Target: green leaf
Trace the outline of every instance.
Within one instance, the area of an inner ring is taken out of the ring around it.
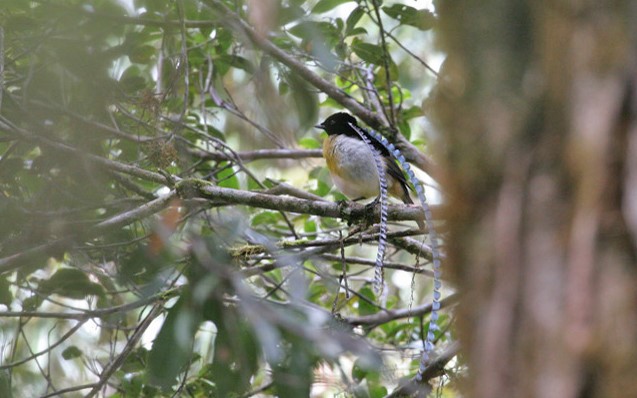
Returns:
[[[359,290],[359,294],[363,296],[369,300],[366,300],[359,298],[358,303],[358,312],[361,316],[373,314],[377,312],[377,307],[371,303],[376,302],[376,297],[373,291],[370,287],[366,285]]]
[[[389,58],[389,78],[393,81],[398,80],[399,76],[399,69],[393,59]],[[384,66],[382,66],[377,74],[377,81],[376,83],[377,87],[386,87],[386,78],[387,78]],[[400,94],[396,89],[396,92],[392,91],[396,99]],[[394,86],[391,88],[393,89],[396,87]]]
[[[312,370],[314,363],[307,342],[297,338],[291,338],[286,341],[290,344],[287,351],[287,359],[282,363],[273,364],[272,368],[273,372],[273,381],[278,397],[285,398],[310,397],[310,387],[312,384]]]
[[[40,292],[45,295],[56,294],[75,299],[82,299],[89,295],[104,296],[104,290],[102,286],[96,283],[91,282],[86,274],[82,271],[75,268],[62,268],[48,279],[41,282],[39,288]]]
[[[131,374],[121,377],[121,381],[117,388],[121,393],[109,397],[111,398],[126,398],[130,397],[135,398],[139,398],[143,396],[160,396],[159,391],[146,384],[144,379],[143,374]],[[142,390],[144,390],[144,395],[142,395]]]
[[[150,62],[152,58],[157,52],[155,48],[149,45],[145,45],[136,47],[129,51],[128,56],[132,63],[136,63],[145,64]]]
[[[304,224],[304,232],[307,233],[316,233],[317,229],[316,221],[307,219]]]
[[[297,37],[310,41],[336,44],[339,39],[339,32],[336,26],[328,22],[304,21],[290,28],[288,32]]]
[[[387,396],[388,392],[387,388],[384,386],[376,383],[374,384],[369,386],[369,388],[370,398],[381,398]]]
[[[251,223],[253,227],[261,225],[274,225],[281,221],[282,217],[280,213],[272,211],[264,211],[259,213],[252,217],[252,221]]]
[[[302,128],[308,128],[313,125],[318,116],[318,95],[305,80],[301,79],[295,74],[289,74],[285,77],[290,87],[290,93],[300,121]]]
[[[360,365],[359,360],[356,360],[352,368],[352,378],[356,383],[360,383],[366,376],[369,370],[365,368],[366,367]]]
[[[22,309],[25,311],[33,311],[37,310],[42,303],[43,302],[43,298],[39,295],[34,295],[23,300],[22,303]]]
[[[323,13],[329,11],[338,6],[345,3],[351,2],[354,0],[321,0],[312,8],[311,13],[318,14]]]
[[[324,181],[318,179],[317,184],[317,188],[314,190],[312,190],[312,193],[322,197],[326,196],[330,191],[332,186]]]
[[[398,127],[402,135],[408,140],[410,140],[411,136],[411,128],[407,120],[401,118],[398,122]]]
[[[255,69],[254,65],[250,61],[243,57],[235,55],[226,54],[222,54],[216,58],[216,61],[222,62],[232,67],[243,70],[249,73],[253,73]]]
[[[345,27],[344,22],[342,19],[343,18],[336,18],[335,21],[336,26],[339,31],[343,31],[344,27]]]
[[[366,29],[362,27],[356,27],[350,31],[345,35],[348,36],[353,36],[361,34],[366,34],[368,33]]]
[[[233,167],[228,166],[227,162],[221,163],[222,170],[216,174],[216,178],[218,182],[218,186],[226,188],[239,189],[240,187],[239,180]]]
[[[404,120],[408,120],[419,117],[424,116],[424,114],[422,108],[418,106],[413,106],[409,108],[402,111],[400,115]]]
[[[355,38],[351,46],[353,52],[360,58],[364,61],[372,64],[379,65],[383,64],[384,51],[382,47],[378,45],[363,42]]]
[[[358,6],[352,11],[346,20],[346,26],[345,31],[346,35],[350,35],[349,34],[355,27],[355,26],[360,20],[365,13],[364,9],[362,7]]]
[[[384,388],[380,373],[377,368],[371,367],[362,360],[357,359],[352,368],[352,376],[353,380],[360,384],[365,379],[368,391],[360,390],[358,391],[356,396],[372,398],[379,398],[385,396],[388,392]],[[360,385],[362,388],[364,385]]]
[[[62,352],[62,356],[65,360],[69,360],[75,358],[82,357],[83,353],[78,347],[74,346],[71,346],[67,348]]]
[[[298,5],[290,4],[292,5],[281,7],[278,12],[278,25],[281,26],[285,25],[291,22],[299,19],[303,17],[305,13],[304,9]]]
[[[324,284],[318,283],[311,283],[308,290],[307,295],[308,299],[315,303],[323,301],[327,290]],[[343,292],[341,297],[339,295],[339,300],[345,297]]]
[[[125,70],[121,77],[120,76],[119,84],[122,90],[127,93],[134,93],[146,87],[146,80],[141,74],[140,69],[136,66],[131,66]]]
[[[11,389],[11,382],[10,369],[2,369],[0,372],[0,397],[11,398],[13,397]]]
[[[216,35],[214,43],[216,52],[220,54],[224,53],[230,49],[234,42],[234,37],[233,32],[229,30],[218,26],[215,30]]]
[[[279,83],[278,87],[280,96],[281,95],[286,95],[289,91],[290,88],[287,82],[283,80],[282,79]]]
[[[330,175],[326,167],[316,167],[309,172],[309,177],[317,180],[317,185],[316,189],[310,191],[311,192],[322,197],[326,196],[330,191],[333,185]]]
[[[10,285],[6,278],[0,278],[0,304],[3,304],[9,307],[13,299],[13,296],[10,290]]]
[[[258,190],[262,189],[262,187],[256,180],[252,178],[248,178],[247,190],[252,191]]]
[[[388,16],[401,22],[400,24],[412,26],[424,31],[431,29],[434,25],[436,20],[435,16],[429,11],[425,9],[419,10],[413,7],[402,4],[392,4],[394,5],[382,7],[382,9]]]
[[[150,384],[166,389],[177,383],[177,377],[190,361],[192,355],[191,351],[195,333],[201,317],[189,308],[186,296],[182,296],[173,307],[169,309],[165,320],[149,354],[147,370],[148,378]]]
[[[216,300],[210,300],[205,304],[206,318],[214,323],[218,330],[215,340],[214,360],[210,368],[211,378],[219,392],[219,397],[225,397],[241,395],[249,388],[252,375],[257,371],[259,354],[258,340],[244,317],[233,309],[228,307]]]
[[[145,369],[147,361],[149,351],[143,347],[139,347],[126,357],[126,358],[120,369],[121,370],[126,373],[137,373],[142,371]]]
[[[411,324],[407,323],[390,322],[380,326],[385,333],[386,338],[389,340],[403,341],[409,338],[409,332],[415,327]]]
[[[299,145],[301,148],[310,149],[316,149],[321,148],[321,144],[316,138],[312,137],[304,137],[299,140]]]

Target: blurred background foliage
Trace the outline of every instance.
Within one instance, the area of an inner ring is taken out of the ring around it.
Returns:
[[[337,0],[300,1],[230,0],[33,0],[2,0],[0,20],[0,396],[219,397],[256,395],[290,397],[335,395],[365,397],[383,397],[403,378],[416,373],[431,296],[429,265],[418,240],[409,236],[414,223],[392,224],[393,246],[386,259],[386,286],[380,298],[370,289],[376,238],[373,228],[359,230],[345,240],[349,227],[340,219],[252,206],[237,206],[230,200],[180,196],[174,188],[182,181],[208,181],[218,187],[300,197],[318,202],[344,199],[332,186],[319,153],[322,138],[311,126],[342,107],[338,98],[324,94],[298,69],[282,62],[246,36],[242,23],[254,29],[254,34],[380,116],[423,153],[430,150],[424,100],[436,83],[441,56],[433,50],[434,6],[423,1]],[[443,378],[436,380],[439,396],[452,396],[459,363],[451,361]],[[442,347],[452,339],[450,312],[440,316],[438,342]]]

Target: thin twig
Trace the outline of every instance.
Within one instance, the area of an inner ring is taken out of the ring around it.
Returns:
[[[171,182],[164,175],[146,170],[138,167],[108,159],[82,151],[77,148],[72,147],[66,144],[43,137],[18,127],[14,125],[5,118],[0,116],[0,128],[4,124],[7,130],[25,140],[45,145],[50,148],[65,153],[73,154],[78,158],[82,160],[87,160],[103,167],[143,179],[162,184],[170,184]],[[179,181],[179,176],[174,178]]]
[[[390,38],[402,49],[409,55],[416,60],[422,65],[436,77],[438,77],[439,73],[434,69],[426,62],[419,57],[403,45],[400,40],[399,40],[389,32],[386,32],[386,35]]]
[[[248,398],[256,395],[260,393],[265,391],[273,386],[273,382],[271,381],[269,382],[264,384],[260,387],[249,392],[244,395],[243,394],[243,398]]]
[[[426,383],[430,380],[443,374],[446,364],[454,358],[458,354],[460,347],[459,342],[453,342],[437,357],[429,365],[422,373],[422,380],[418,381],[415,377],[410,379],[396,388],[392,393],[388,394],[385,398],[393,398],[417,396],[418,397],[425,397],[429,395],[432,389],[430,385]]]
[[[4,47],[4,30],[2,26],[0,26],[0,112],[2,108],[2,103],[4,88],[4,52],[5,54]]]
[[[12,311],[0,312],[0,318],[16,317],[31,318],[47,318],[73,320],[85,320],[102,317],[109,315],[131,311],[150,304],[158,300],[165,300],[179,293],[179,289],[175,289],[171,291],[163,291],[159,294],[143,298],[137,301],[117,306],[111,307],[72,313],[58,312],[18,311]]]
[[[77,324],[73,327],[66,333],[56,342],[45,349],[41,351],[23,359],[4,365],[0,365],[0,370],[8,369],[22,364],[30,361],[40,356],[49,352],[61,344],[74,334],[88,319],[82,319],[84,320],[79,320]]]
[[[389,310],[370,315],[355,317],[345,317],[344,321],[354,326],[377,326],[394,320],[425,315],[431,312],[432,308],[432,303],[428,303],[416,307],[401,309]],[[440,301],[441,309],[457,303],[459,298],[458,294],[453,294]]]
[[[43,398],[58,397],[64,394],[81,390],[86,389],[93,388],[97,385],[94,383],[89,383],[91,384],[87,384],[69,387],[57,390],[51,393],[44,395],[40,396],[40,398]]]
[[[396,124],[396,119],[392,89],[392,83],[390,71],[390,62],[389,64],[390,57],[388,53],[386,40],[385,39],[385,33],[379,9],[379,2],[375,1],[372,1],[377,20],[377,25],[379,29],[382,48],[383,52],[382,56],[385,76],[386,91],[390,115],[389,119],[390,125],[395,126]],[[385,107],[382,107],[383,112],[385,112]]]
[[[119,369],[122,364],[137,345],[143,334],[150,325],[153,320],[163,311],[163,303],[159,303],[154,306],[144,320],[140,323],[122,351],[112,362],[105,367],[98,382],[94,386],[89,393],[85,395],[85,398],[91,398],[95,396],[115,372]]]

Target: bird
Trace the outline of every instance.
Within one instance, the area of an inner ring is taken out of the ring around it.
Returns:
[[[339,112],[331,115],[315,127],[324,130],[328,135],[323,144],[322,152],[332,179],[337,188],[349,198],[355,201],[380,196],[380,185],[377,167],[372,153],[367,145],[352,126],[356,126],[369,139],[376,154],[381,156],[384,167],[388,190],[389,194],[400,199],[406,204],[413,204],[409,191],[409,187],[402,171],[390,153],[379,141],[358,125],[356,118],[345,112]]]

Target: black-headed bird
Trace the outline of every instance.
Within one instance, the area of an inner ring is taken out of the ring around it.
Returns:
[[[378,197],[380,193],[380,185],[378,172],[374,156],[367,145],[351,125],[356,126],[369,140],[376,154],[382,158],[389,194],[400,199],[407,204],[413,204],[405,177],[401,169],[387,149],[364,129],[358,126],[357,121],[351,114],[340,112],[332,115],[315,127],[325,130],[328,136],[323,143],[323,155],[334,183],[340,191],[352,200],[357,200]]]

